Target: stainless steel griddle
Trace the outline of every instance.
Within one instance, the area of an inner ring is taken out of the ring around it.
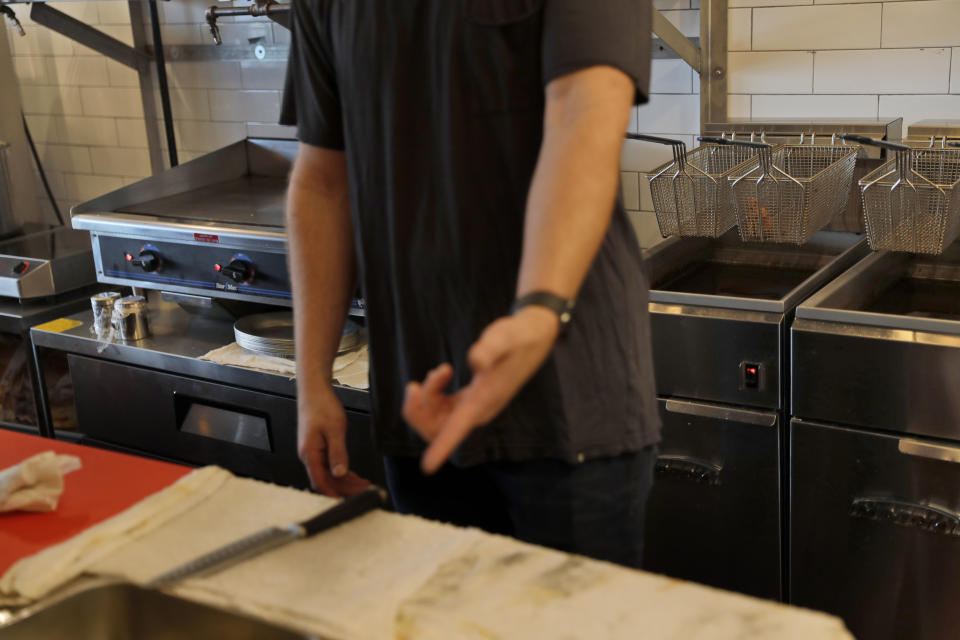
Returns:
[[[74,437],[100,445],[130,449],[138,453],[196,464],[219,464],[235,472],[285,484],[306,487],[308,478],[297,456],[295,382],[286,376],[213,363],[199,358],[207,352],[238,341],[234,328],[237,318],[265,312],[289,312],[291,291],[287,268],[284,202],[287,177],[299,143],[294,140],[246,139],[73,208],[72,225],[91,237],[98,281],[148,289],[151,336],[135,342],[102,344],[90,332],[91,310],[72,317],[83,323],[80,328],[58,332],[37,330],[32,334],[38,347],[66,352],[76,391],[76,404],[80,428]],[[349,411],[351,456],[365,473],[382,481],[382,465],[374,453],[369,425],[369,396],[365,391],[336,387],[336,392]],[[292,335],[281,341],[270,335],[252,337],[261,347],[282,344],[288,355]]]
[[[287,174],[298,147],[295,140],[248,139],[231,145],[76,207],[71,212],[73,228],[90,231],[99,281],[104,282],[243,301],[290,306],[291,296],[285,256],[286,244],[283,207]]]
[[[786,540],[786,497],[782,490],[788,462],[785,442],[789,402],[788,330],[797,305],[869,251],[863,236],[822,231],[802,246],[743,244],[735,230],[718,239],[670,238],[644,252],[651,284],[650,303],[656,381],[664,430],[648,512],[645,551],[646,569],[772,599],[784,597],[782,553]]]

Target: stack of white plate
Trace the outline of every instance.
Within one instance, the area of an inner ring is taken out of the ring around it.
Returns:
[[[293,358],[295,353],[293,313],[289,312],[272,312],[247,316],[235,322],[234,329],[236,342],[243,348],[257,354],[288,358]],[[360,325],[347,319],[339,347],[339,354],[362,345],[362,334]]]

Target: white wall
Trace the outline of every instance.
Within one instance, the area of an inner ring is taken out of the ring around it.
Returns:
[[[960,0],[932,0],[881,2],[869,0],[730,0],[728,16],[728,113],[730,117],[824,117],[853,118],[904,117],[904,131],[911,122],[928,118],[960,118]],[[654,60],[651,102],[635,111],[634,131],[683,139],[690,147],[699,128],[698,77],[688,78],[682,62]],[[621,164],[624,198],[642,241],[657,234],[645,172],[670,159],[669,148],[627,140]],[[666,16],[688,36],[699,36],[698,0],[653,0]]]
[[[63,212],[75,204],[150,175],[150,159],[137,73],[30,21],[28,5],[11,5],[24,25],[27,35],[21,39],[11,27],[7,26],[23,107],[53,190]],[[221,62],[174,62],[167,65],[180,161],[183,162],[248,136],[294,136],[294,130],[277,126],[285,63],[253,60]],[[213,0],[175,0],[159,3],[165,44],[212,44],[203,16]],[[127,2],[117,0],[77,2],[53,2],[49,4],[131,45],[133,41]],[[288,43],[289,31],[265,19],[221,19],[224,44]]]
[[[903,115],[906,124],[926,117],[960,118],[960,0],[878,1],[833,0],[729,0],[729,113],[731,117],[882,117]],[[29,35],[21,39],[8,27],[25,111],[58,199],[66,207],[150,174],[147,143],[136,73],[29,22],[25,5],[11,5],[22,19]],[[169,63],[180,160],[189,159],[249,135],[291,136],[293,131],[276,125],[285,64],[252,60],[240,62]],[[692,147],[699,128],[699,77],[678,59],[653,61],[651,103],[636,110],[631,130],[680,138]],[[642,173],[669,159],[669,149],[630,140],[624,145],[622,168],[624,200],[638,228],[648,235],[653,228],[649,191]],[[160,3],[166,44],[209,44],[203,13],[213,0],[175,0]],[[50,4],[130,44],[133,40],[125,1],[107,0],[96,2],[62,2]],[[290,33],[270,21],[245,19],[223,21],[224,43],[288,43]],[[688,36],[699,36],[699,0],[654,0],[659,9]]]

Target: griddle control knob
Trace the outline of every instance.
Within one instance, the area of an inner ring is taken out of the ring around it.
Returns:
[[[157,271],[159,269],[161,260],[159,255],[155,252],[150,250],[142,250],[137,257],[133,257],[128,254],[128,261],[133,265],[141,267],[143,271],[148,273]]]
[[[248,283],[253,279],[254,272],[252,264],[246,260],[238,259],[233,259],[228,265],[222,266],[219,264],[215,265],[215,270],[239,284]]]

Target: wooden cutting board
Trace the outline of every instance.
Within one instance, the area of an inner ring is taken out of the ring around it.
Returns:
[[[35,454],[50,450],[58,453],[78,456],[84,467],[66,476],[64,492],[55,511],[47,513],[0,512],[0,575],[20,559],[68,539],[86,529],[121,512],[146,497],[172,484],[192,470],[188,467],[0,429],[0,469],[8,468]]]

